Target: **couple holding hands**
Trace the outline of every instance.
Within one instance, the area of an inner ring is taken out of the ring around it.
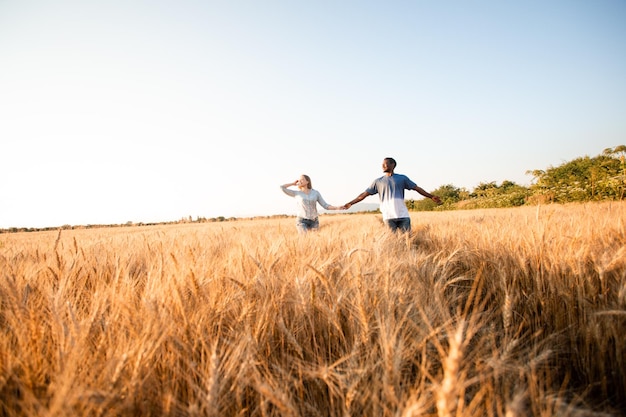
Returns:
[[[409,213],[404,200],[404,190],[414,190],[425,197],[430,198],[438,204],[442,204],[440,198],[429,193],[417,185],[406,176],[401,174],[395,174],[396,161],[390,157],[383,159],[382,168],[385,175],[373,181],[371,185],[354,199],[342,206],[333,206],[328,204],[317,190],[312,188],[310,177],[304,174],[298,180],[281,186],[281,190],[288,195],[297,199],[297,229],[301,232],[319,229],[317,202],[326,210],[345,210],[371,195],[379,194],[380,204],[380,210],[382,214],[384,223],[393,231],[401,231],[408,232],[411,228]],[[288,189],[292,186],[297,186],[299,190]]]

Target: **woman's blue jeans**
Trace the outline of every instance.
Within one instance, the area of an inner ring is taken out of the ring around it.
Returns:
[[[315,230],[319,229],[319,221],[317,218],[313,220],[309,219],[303,218],[298,217],[297,219],[296,226],[298,230],[298,231],[303,233],[311,230]]]

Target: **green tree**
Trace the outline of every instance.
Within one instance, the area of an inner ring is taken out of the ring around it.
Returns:
[[[510,180],[504,180],[500,186],[495,182],[481,183],[474,189],[470,195],[470,200],[463,202],[462,207],[467,209],[474,208],[499,208],[519,206],[524,205],[531,194],[531,192],[527,187],[521,186]]]
[[[469,194],[467,190],[455,186],[451,184],[441,186],[431,193],[438,196],[441,198],[443,204],[453,204],[458,202],[465,198],[468,198]]]
[[[603,151],[603,154],[609,156],[613,157],[617,156],[620,162],[620,173],[616,176],[610,178],[609,182],[609,186],[613,186],[616,190],[619,196],[620,200],[624,198],[625,194],[626,186],[626,145],[620,145],[614,148],[608,148]]]
[[[442,206],[440,207],[430,199],[410,200],[405,201],[407,208],[411,211],[431,211],[437,208],[446,209],[452,208],[454,204],[468,197],[469,193],[465,189],[456,187],[451,184],[441,186],[430,193],[439,197],[442,201]]]
[[[544,171],[540,170],[529,171],[534,177],[535,183],[530,187],[534,194],[545,196],[547,200],[561,203],[577,201],[586,201],[608,199],[622,199],[624,194],[624,183],[621,179],[622,172],[620,160],[610,155],[605,154],[591,158],[587,156],[574,159],[557,167],[551,167]]]
[[[437,207],[436,203],[429,199],[425,199],[415,200],[411,199],[405,201],[405,205],[406,205],[409,211],[433,211]]]
[[[487,183],[480,183],[473,191],[470,195],[472,197],[492,197],[497,194],[499,194],[499,188],[495,181]]]

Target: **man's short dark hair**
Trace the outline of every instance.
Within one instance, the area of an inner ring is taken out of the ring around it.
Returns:
[[[395,167],[397,164],[394,158],[388,157],[386,157],[385,160],[386,161],[389,163],[390,163]]]

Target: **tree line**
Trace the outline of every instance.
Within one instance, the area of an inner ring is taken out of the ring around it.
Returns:
[[[441,198],[443,204],[439,206],[429,199],[407,201],[407,207],[413,211],[515,207],[529,204],[581,202],[611,200],[623,200],[626,196],[626,145],[620,145],[613,148],[607,148],[601,154],[594,157],[580,157],[555,167],[550,167],[544,170],[533,170],[525,172],[533,177],[531,185],[526,187],[507,180],[499,184],[492,182],[481,183],[471,191],[448,184],[430,192]]]

